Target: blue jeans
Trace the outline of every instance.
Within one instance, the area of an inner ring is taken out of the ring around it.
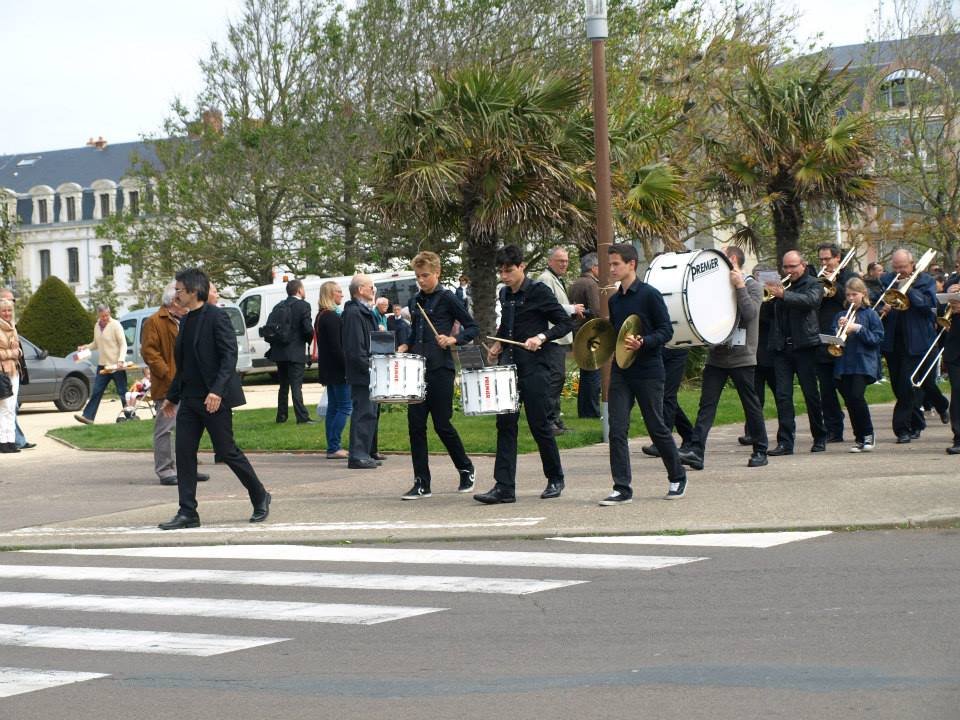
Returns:
[[[92,421],[95,420],[101,399],[105,391],[111,380],[113,381],[122,404],[127,390],[127,377],[125,371],[119,371],[106,375],[100,373],[104,366],[98,366],[90,398],[82,413],[84,417]]]
[[[25,436],[20,427],[18,422],[15,421],[15,444],[17,448],[23,448],[27,443]]]
[[[327,398],[328,402],[325,420],[325,427],[327,443],[327,453],[333,453],[342,449],[341,440],[346,423],[352,412],[351,390],[349,384],[332,384],[327,386]]]

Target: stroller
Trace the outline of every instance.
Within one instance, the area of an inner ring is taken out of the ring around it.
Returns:
[[[116,419],[116,423],[139,420],[137,410],[149,411],[151,417],[155,416],[153,403],[147,398],[151,385],[149,368],[144,367],[142,378],[133,384],[126,394],[122,411]]]

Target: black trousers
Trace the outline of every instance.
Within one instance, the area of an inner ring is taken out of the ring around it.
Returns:
[[[910,376],[922,357],[903,354],[898,347],[894,352],[884,354],[890,375],[890,380],[896,399],[892,421],[892,430],[897,437],[921,430],[925,427],[921,409],[922,389],[912,387]]]
[[[953,445],[960,445],[960,358],[957,361],[947,362],[946,367],[951,385],[951,395],[949,403],[949,411],[951,424],[951,428],[953,435]]]
[[[579,385],[577,401],[578,413],[578,418],[601,418],[601,370],[586,370],[580,369],[579,374]]]
[[[798,379],[807,409],[810,430],[814,443],[822,443],[826,441],[827,432],[823,420],[823,416],[816,375],[816,347],[797,349],[788,349],[774,352],[775,387],[774,391],[779,419],[778,442],[792,449],[795,443],[796,431],[795,411],[793,401],[793,379],[795,375]]]
[[[349,459],[356,461],[367,461],[372,459],[372,455],[377,452],[377,436],[379,412],[379,405],[371,400],[369,385],[350,385],[353,408],[351,416],[349,436]]]
[[[407,416],[414,476],[429,485],[431,480],[427,439],[427,415],[432,417],[434,430],[444,445],[455,467],[459,470],[472,470],[473,466],[465,450],[459,435],[451,423],[453,400],[455,370],[442,367],[427,371],[425,379],[426,383],[426,393],[424,402],[408,405]]]
[[[775,385],[775,373],[772,365],[758,365],[755,366],[754,381],[754,385],[755,393],[758,399],[759,405],[762,411],[765,405],[765,390],[768,386],[771,392],[775,396],[776,383]],[[745,421],[744,428],[744,435],[749,437],[749,427]],[[778,427],[778,442],[781,442],[781,435]]]
[[[528,368],[518,367],[518,383],[519,397],[532,435],[538,446],[543,472],[549,482],[563,482],[564,477],[558,448],[549,417],[550,401],[550,368],[538,363]],[[496,419],[497,435],[497,449],[494,467],[494,477],[497,487],[507,494],[515,494],[519,413],[498,414]]]
[[[874,436],[874,430],[870,410],[865,398],[865,388],[873,381],[870,377],[860,374],[852,374],[839,377],[838,386],[850,414],[851,424],[853,428],[856,442],[863,442],[866,436]]]
[[[629,378],[614,370],[611,375],[608,399],[609,415],[609,452],[613,488],[628,497],[632,497],[632,475],[628,444],[631,412],[635,402],[640,408],[641,414],[649,435],[658,451],[671,483],[685,478],[685,471],[681,463],[673,437],[662,416],[664,381],[660,379],[643,379]]]
[[[838,397],[839,388],[838,383],[834,376],[834,362],[818,362],[816,368],[822,406],[824,424],[827,430],[828,437],[843,438],[845,416]]]
[[[550,366],[548,419],[552,426],[562,426],[561,413],[561,396],[566,378],[566,358],[568,346],[558,346],[549,355]]]
[[[196,487],[197,483],[197,454],[202,434],[205,429],[210,437],[216,456],[231,469],[247,490],[251,501],[255,506],[263,501],[266,491],[248,460],[235,444],[232,427],[232,410],[222,404],[219,410],[213,414],[206,411],[203,398],[182,398],[177,411],[175,445],[180,513],[192,517],[197,517]]]
[[[688,354],[687,350],[664,349],[662,354],[665,372],[665,376],[663,392],[663,421],[669,431],[675,427],[680,436],[683,445],[688,445],[692,437],[693,426],[678,402],[678,393],[684,376]]]
[[[304,363],[285,361],[276,362],[279,382],[278,395],[277,420],[286,422],[288,415],[288,392],[292,397],[295,416],[298,422],[305,422],[310,420],[310,415],[303,401],[302,388],[305,367]]]
[[[723,368],[707,364],[703,372],[701,394],[696,424],[689,444],[702,455],[705,450],[707,437],[714,421],[719,400],[728,379],[732,380],[744,410],[746,419],[746,435],[752,439],[754,452],[766,453],[768,446],[768,441],[762,409],[754,387],[755,373],[755,366]]]

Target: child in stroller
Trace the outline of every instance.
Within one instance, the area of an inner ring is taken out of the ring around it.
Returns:
[[[143,366],[143,377],[136,382],[132,386],[125,395],[125,404],[121,415],[117,418],[116,422],[123,422],[129,420],[139,420],[136,414],[137,409],[145,407],[152,410],[152,405],[144,400],[150,390],[151,384],[149,367]]]

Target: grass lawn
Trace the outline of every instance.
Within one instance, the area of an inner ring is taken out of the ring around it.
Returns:
[[[292,421],[282,425],[275,424],[275,408],[236,411],[234,415],[235,438],[240,449],[255,451],[320,452],[326,448],[323,424],[302,428]],[[48,433],[83,449],[148,450],[152,448],[152,420],[116,424],[59,428]],[[453,422],[461,436],[468,453],[494,453],[496,449],[495,416],[468,417],[455,411]],[[561,449],[579,447],[601,442],[600,420],[576,418],[576,398],[564,398],[563,403],[564,420],[570,431],[556,439]],[[410,452],[406,424],[406,409],[401,406],[390,406],[381,414],[379,439],[380,449],[385,452]],[[736,391],[729,385],[719,403],[715,426],[743,422],[743,414]],[[683,387],[679,395],[680,404],[691,420],[695,420],[700,394],[699,387]],[[893,394],[890,384],[871,385],[867,392],[868,403],[881,403],[893,401]],[[537,448],[522,417],[517,447],[520,452],[532,452]],[[647,434],[638,409],[632,415],[631,438]],[[804,425],[805,406],[800,391],[795,389],[795,405],[799,424]],[[428,430],[429,446],[432,451],[443,451],[443,447],[430,426]],[[776,414],[772,397],[768,391],[765,406],[766,418],[773,418]],[[209,438],[204,435],[201,447],[210,450]]]

